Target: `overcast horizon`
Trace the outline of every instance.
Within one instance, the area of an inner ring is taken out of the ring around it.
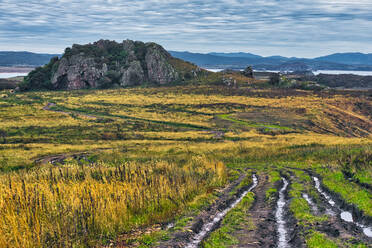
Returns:
[[[74,43],[81,44],[91,43],[102,38],[119,41],[126,39],[157,42],[169,50],[203,53],[216,52],[247,52],[263,56],[279,56],[313,58],[334,53],[353,52],[372,53],[372,30],[372,2],[368,0],[353,1],[347,0],[304,0],[295,2],[287,0],[254,0],[250,1],[232,0],[208,1],[193,0],[189,1],[183,0],[166,1],[162,0],[137,1],[131,0],[126,1],[112,0],[103,1],[91,0],[61,0],[57,1],[47,0],[32,0],[25,2],[14,0],[0,0],[0,51],[24,51],[48,53],[61,53]]]

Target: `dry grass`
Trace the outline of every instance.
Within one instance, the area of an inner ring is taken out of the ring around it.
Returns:
[[[223,164],[199,156],[190,158],[188,163],[181,167],[164,161],[155,161],[147,163],[124,163],[114,167],[106,164],[97,164],[93,167],[68,165],[57,168],[47,166],[19,174],[11,173],[0,177],[0,247],[56,247],[91,246],[113,237],[117,234],[129,231],[140,226],[161,222],[171,218],[193,199],[195,195],[208,191],[212,188],[222,185],[226,179],[226,172]]]
[[[207,195],[225,184],[229,168],[245,166],[249,163],[263,163],[296,162],[299,167],[321,162],[332,164],[343,151],[357,148],[362,150],[372,145],[370,118],[371,101],[369,97],[338,94],[321,95],[302,91],[281,92],[273,90],[234,89],[217,86],[191,86],[135,89],[101,90],[92,90],[65,92],[33,92],[13,95],[0,101],[0,247],[82,247],[99,245],[120,234],[141,227],[164,221],[175,217],[190,203],[202,195]],[[89,152],[87,160],[79,161],[69,158],[64,166],[36,165],[34,161],[42,157],[59,154],[73,154],[79,152]],[[290,127],[291,132],[278,132],[256,128],[262,124],[273,127],[282,125]],[[54,109],[65,113],[43,110],[49,101],[57,104]],[[228,115],[240,120],[235,122],[221,119],[218,115]]]

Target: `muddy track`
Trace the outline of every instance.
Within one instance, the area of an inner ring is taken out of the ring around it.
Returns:
[[[89,163],[93,163],[93,161],[89,161],[88,156],[96,152],[102,151],[105,150],[109,150],[112,148],[101,148],[99,149],[95,149],[90,151],[73,153],[56,154],[38,158],[34,160],[35,165],[36,164],[47,164],[49,163],[55,165],[61,164],[65,164],[65,160],[71,158],[78,161],[79,164],[80,160],[84,160]]]
[[[96,119],[98,117],[94,116],[85,114],[83,114],[76,112],[68,112],[60,110],[54,110],[50,108],[57,106],[55,103],[49,103],[43,107],[43,110],[50,111],[58,113],[66,114],[67,115],[71,115],[73,114],[81,116],[92,119]]]
[[[172,235],[171,239],[160,244],[156,247],[163,248],[170,248],[193,247],[197,247],[202,240],[207,237],[210,232],[217,228],[219,223],[230,208],[235,206],[236,202],[240,200],[250,188],[254,186],[254,182],[251,186],[245,186],[239,189],[232,196],[231,194],[247,175],[244,172],[237,180],[224,189],[220,197],[216,202],[209,206],[205,209],[197,216],[193,219],[192,223],[188,225],[181,231],[177,232]]]
[[[323,223],[319,223],[317,227],[318,230],[326,233],[330,236],[338,238],[345,241],[352,239],[369,244],[372,244],[372,237],[367,236],[365,232],[369,232],[368,227],[371,227],[371,217],[365,216],[364,217],[363,213],[354,206],[346,203],[339,195],[333,192],[328,189],[322,184],[320,179],[315,175],[311,175],[314,180],[315,176],[319,181],[320,191],[317,189],[317,191],[322,201],[319,208],[323,210],[323,215],[330,211],[324,211],[324,209],[331,209],[335,214],[331,214],[329,220]],[[317,188],[318,187],[315,179],[314,182],[314,187]]]
[[[318,194],[320,198],[317,200],[312,198],[307,194],[302,194],[303,198],[307,201],[312,210],[312,213],[317,216],[328,215],[329,219],[327,221],[315,223],[312,227],[321,232],[326,234],[331,237],[336,238],[345,244],[351,242],[351,241],[359,243],[372,244],[372,239],[366,236],[362,228],[354,223],[349,222],[342,218],[341,215],[345,209],[350,212],[354,217],[363,215],[356,220],[363,222],[368,227],[370,222],[368,220],[356,207],[346,203],[341,196],[329,190],[319,180],[319,186],[323,194],[317,190],[316,183],[313,178],[315,177],[320,178],[317,174],[307,169],[291,168],[289,169],[304,171],[312,178],[312,186]],[[342,246],[339,247],[349,247],[348,245]],[[305,228],[306,233],[308,228]],[[354,222],[356,218],[353,218]],[[326,194],[326,198],[324,194]]]
[[[249,212],[249,218],[250,223],[243,223],[241,230],[236,231],[233,235],[239,240],[239,244],[231,246],[232,248],[253,247],[271,247],[275,244],[276,234],[275,222],[274,209],[274,203],[270,204],[265,201],[265,194],[270,185],[268,184],[268,175],[260,175],[259,178],[259,182],[257,187],[253,191],[255,194],[255,200]]]
[[[282,180],[279,188],[278,186],[279,197],[277,203],[276,213],[277,237],[275,242],[276,246],[274,247],[285,248],[290,248],[288,247],[299,248],[306,247],[302,234],[301,235],[302,230],[298,224],[296,218],[292,214],[290,210],[290,206],[291,198],[289,197],[289,193],[291,186],[293,178],[292,172],[288,176],[286,172],[286,176],[282,174]],[[278,209],[281,204],[282,209],[282,213],[284,222],[279,224],[278,215]],[[284,194],[283,195],[283,203],[278,202],[281,200],[280,193]]]

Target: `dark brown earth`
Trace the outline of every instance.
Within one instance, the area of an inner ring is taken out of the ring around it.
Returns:
[[[232,234],[239,240],[239,244],[231,246],[233,248],[248,247],[275,247],[276,231],[276,226],[274,214],[274,209],[273,204],[270,204],[265,201],[265,191],[269,188],[268,177],[265,175],[261,175],[259,178],[259,182],[257,187],[253,191],[255,194],[255,200],[247,218],[247,220],[242,226],[240,230],[239,230]]]
[[[172,235],[171,239],[160,244],[156,247],[163,248],[178,248],[184,247],[192,240],[193,236],[199,232],[202,228],[204,223],[210,222],[216,215],[218,213],[225,209],[246,190],[249,186],[237,189],[237,192],[232,195],[231,194],[247,175],[248,174],[242,173],[239,178],[224,189],[221,194],[217,201],[212,204],[204,209],[198,216],[194,217],[191,223],[184,227],[182,231],[177,232]]]
[[[316,229],[326,234],[331,237],[336,237],[346,242],[352,240],[359,243],[372,244],[372,238],[369,238],[363,234],[363,231],[358,227],[355,224],[344,221],[340,217],[340,210],[337,208],[332,208],[323,197],[318,193],[322,200],[318,205],[319,209],[331,208],[336,214],[335,216],[330,216],[329,220],[323,223],[317,223],[317,227]],[[321,184],[324,191],[331,195],[333,199],[336,203],[336,205],[340,206],[353,213],[353,217],[357,216],[357,221],[362,222],[366,222],[370,224],[370,219],[363,215],[355,206],[349,205],[337,194],[329,190],[322,184]],[[371,245],[367,247],[372,247]],[[322,213],[325,214],[325,212]]]

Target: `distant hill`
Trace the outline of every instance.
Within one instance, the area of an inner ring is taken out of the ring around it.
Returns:
[[[33,66],[31,67],[39,66],[47,64],[50,60],[50,59],[54,57],[59,56],[58,54],[42,54],[27,52],[22,52],[4,51],[0,51],[0,66]]]
[[[221,68],[225,68],[242,69],[249,65],[253,66],[254,69],[259,70],[275,70],[284,71],[288,70],[292,71],[301,70],[363,70],[367,71],[372,70],[372,54],[351,53],[337,54],[312,59],[298,58],[293,57],[289,58],[281,56],[276,56],[264,57],[248,53],[211,53],[207,54],[170,51],[173,56],[182,59],[192,62],[202,67]]]
[[[236,69],[242,69],[252,65],[255,70],[273,70],[284,71],[288,70],[292,71],[299,70],[351,70],[372,71],[372,54],[354,53],[337,53],[312,59],[298,58],[294,57],[272,56],[264,57],[256,54],[240,52],[232,53],[221,53],[213,52],[208,54],[187,52],[169,51],[172,56],[180,59],[194,63],[200,67],[219,68],[223,69],[227,68]],[[47,64],[53,57],[62,55],[54,54],[40,54],[28,52],[0,52],[0,66],[30,66],[34,67]]]
[[[368,54],[358,53],[337,53],[330,55],[316,58],[316,60],[321,61],[325,61],[339,63],[355,65],[372,65],[372,53]]]
[[[211,74],[208,71],[202,70],[195,65],[173,57],[162,47],[155,43],[145,43],[138,41],[126,40],[121,43],[108,40],[100,40],[96,42],[84,45],[75,44],[70,48],[66,48],[62,58],[55,57],[45,66],[37,68],[26,76],[24,81],[20,86],[21,90],[56,89],[68,89],[66,90],[93,88],[104,88],[134,86],[148,84],[156,84],[160,85],[190,81],[203,74]]]
[[[227,57],[250,58],[262,58],[262,56],[257,55],[250,53],[245,53],[241,52],[235,53],[218,53],[212,52],[214,53],[208,53],[211,55]]]

